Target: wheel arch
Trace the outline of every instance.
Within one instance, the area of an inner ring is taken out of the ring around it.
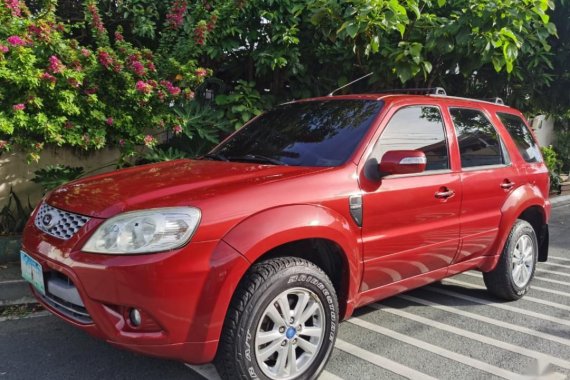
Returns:
[[[292,205],[270,209],[254,215],[243,221],[226,234],[223,240],[239,252],[252,264],[270,258],[289,256],[304,258],[318,266],[329,276],[337,292],[342,319],[350,316],[354,308],[353,302],[361,280],[361,250],[357,237],[361,233],[354,223],[333,210],[321,206],[307,205]]]
[[[513,225],[517,219],[525,220],[532,225],[537,237],[539,245],[539,261],[546,261],[548,256],[548,221],[550,213],[550,203],[544,197],[538,188],[529,184],[520,187],[511,193],[501,208],[502,215],[497,239],[492,250],[496,254],[480,269],[485,272],[494,269],[504,248]]]

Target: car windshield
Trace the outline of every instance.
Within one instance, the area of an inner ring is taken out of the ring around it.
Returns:
[[[233,161],[256,162],[297,166],[316,166],[329,167],[342,165],[351,155],[383,106],[383,102],[372,100],[332,100],[312,101],[284,104],[273,109],[253,120],[229,139],[214,149],[206,158]]]

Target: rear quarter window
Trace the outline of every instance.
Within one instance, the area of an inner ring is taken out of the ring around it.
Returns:
[[[524,160],[529,163],[533,163],[542,162],[542,158],[539,147],[528,128],[522,119],[515,115],[504,113],[497,113],[497,115],[513,140],[519,152]]]

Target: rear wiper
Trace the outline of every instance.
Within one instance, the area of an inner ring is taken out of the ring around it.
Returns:
[[[268,163],[276,165],[281,165],[288,166],[288,164],[280,160],[262,155],[258,154],[245,154],[247,155],[238,156],[234,156],[228,157],[229,160],[246,161],[258,162],[263,163]]]
[[[202,156],[202,159],[206,158],[207,159],[222,161],[229,161],[229,159],[223,155],[219,153],[209,153]]]

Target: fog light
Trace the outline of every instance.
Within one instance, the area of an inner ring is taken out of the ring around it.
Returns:
[[[139,310],[135,308],[132,308],[129,312],[129,317],[131,324],[135,327],[139,327],[142,321],[142,319],[141,314]]]

